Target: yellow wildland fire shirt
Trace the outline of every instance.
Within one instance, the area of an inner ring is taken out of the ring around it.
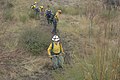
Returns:
[[[55,18],[58,22],[59,21],[60,15],[58,11],[55,16]]]
[[[58,54],[61,53],[59,52],[64,53],[63,48],[61,43],[57,43],[56,45],[53,41],[53,43],[52,42],[48,48],[48,55],[51,55],[51,49],[54,54]],[[54,45],[52,50],[52,44]]]

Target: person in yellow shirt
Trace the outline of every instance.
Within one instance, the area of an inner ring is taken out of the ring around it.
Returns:
[[[33,2],[35,3],[31,5],[31,10],[32,8],[35,12],[36,19],[37,18],[39,18],[40,10],[38,6],[38,3],[37,2]]]
[[[38,3],[37,2],[33,2],[35,3],[31,5],[31,9],[36,10],[34,9],[38,8]]]
[[[58,33],[56,32],[57,28],[58,20],[59,22],[60,14],[63,12],[60,10],[58,10],[55,15],[53,21],[53,27],[54,27],[52,31],[53,35],[54,34]]]
[[[62,12],[61,10],[58,10],[55,16],[55,18],[58,22],[59,21],[60,15]]]
[[[40,13],[43,17],[44,15],[44,7],[42,6],[40,6],[39,10],[40,8]]]
[[[56,35],[54,35],[52,39],[53,42],[52,42],[48,48],[48,54],[51,59],[53,63],[53,69],[62,68],[63,68],[63,67],[64,58],[63,57],[64,53],[62,45],[60,42],[60,38]]]

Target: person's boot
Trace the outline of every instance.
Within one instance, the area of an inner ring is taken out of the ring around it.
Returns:
[[[53,70],[56,70],[57,68],[57,66],[53,66]]]
[[[63,69],[62,65],[61,67],[60,65],[59,68]]]

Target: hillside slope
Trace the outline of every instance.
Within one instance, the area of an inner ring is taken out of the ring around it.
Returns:
[[[15,0],[1,0],[0,3],[2,6],[0,9],[1,10],[0,15],[0,25],[1,23],[0,30],[0,80],[37,80],[41,79],[44,80],[52,80],[49,78],[51,78],[50,74],[47,72],[46,67],[44,66],[48,65],[51,63],[47,56],[47,53],[45,49],[44,54],[43,56],[34,56],[28,53],[22,49],[19,45],[19,41],[21,34],[22,33],[23,33],[25,29],[33,29],[35,28],[39,30],[40,31],[46,32],[49,34],[51,34],[50,30],[52,29],[48,26],[46,21],[44,17],[43,18],[39,20],[32,19],[29,17],[30,9],[30,5],[34,2],[29,0],[21,0],[23,1]],[[45,69],[43,69],[44,67],[45,67]],[[46,74],[48,75],[45,75]]]
[[[62,14],[58,25],[59,35],[61,39],[65,53],[66,53],[65,58],[65,63],[64,70],[51,70],[51,62],[47,55],[47,51],[46,51],[48,46],[51,41],[52,33],[51,35],[52,26],[47,24],[45,17],[41,17],[38,21],[33,15],[32,10],[31,12],[30,5],[35,1],[27,0],[0,0],[0,28],[0,80],[120,80],[120,73],[119,68],[120,70],[120,26],[120,11],[113,8],[112,10],[108,10],[102,7],[104,4],[98,0],[53,0],[50,3],[49,0],[35,0],[39,2],[39,5],[47,6],[49,3],[53,11],[57,11],[57,9],[61,9],[63,14]],[[42,46],[32,43],[32,40],[37,42],[41,44]],[[26,41],[30,41],[31,43],[27,45]],[[22,44],[26,43],[27,48]],[[29,48],[31,48],[27,51],[25,51]],[[32,46],[33,48],[29,47]]]

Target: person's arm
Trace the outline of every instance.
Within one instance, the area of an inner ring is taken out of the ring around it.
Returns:
[[[50,47],[49,45],[47,52],[48,50],[48,55],[51,56],[51,54],[52,44],[51,42]]]
[[[62,54],[64,54],[64,50],[63,49],[62,44],[60,44],[61,46],[61,50]]]
[[[55,16],[57,21],[59,21],[59,14],[57,12]]]

